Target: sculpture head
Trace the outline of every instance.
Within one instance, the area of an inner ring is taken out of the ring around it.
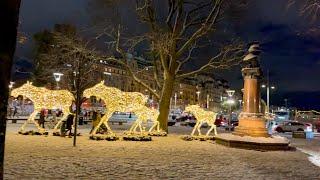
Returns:
[[[118,98],[122,96],[122,91],[119,90],[119,89],[112,87],[105,86],[105,82],[103,81],[101,81],[101,82],[92,87],[87,89],[83,92],[83,96],[86,98],[89,98],[93,96],[99,97],[104,99],[104,101],[107,98],[113,99],[111,98]]]
[[[32,96],[36,91],[37,87],[32,85],[32,82],[26,81],[28,82],[19,87],[12,90],[10,95],[16,97],[18,97],[19,95],[23,95],[22,96],[30,98],[30,96]]]

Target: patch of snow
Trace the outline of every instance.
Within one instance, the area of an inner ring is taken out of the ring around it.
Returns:
[[[221,133],[223,134],[218,134],[217,137],[224,138],[226,138],[230,140],[239,141],[253,142],[262,143],[289,143],[289,140],[287,138],[279,136],[263,137],[259,137],[243,136],[239,136],[228,133]]]
[[[297,148],[297,149],[306,154],[309,155],[308,160],[315,165],[319,167],[320,167],[320,153],[318,152],[308,150],[300,148]]]

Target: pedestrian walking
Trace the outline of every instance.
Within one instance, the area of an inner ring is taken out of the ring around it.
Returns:
[[[66,130],[65,134],[67,134],[68,131],[69,133],[69,135],[67,136],[71,137],[72,131],[72,127],[74,119],[74,115],[73,114],[69,114],[71,115],[68,115],[66,123]]]
[[[46,128],[44,127],[45,121],[45,111],[43,108],[40,112],[39,126],[43,128]]]
[[[12,107],[14,108],[13,112],[13,116],[11,117],[15,117],[15,116],[17,113],[17,106]]]

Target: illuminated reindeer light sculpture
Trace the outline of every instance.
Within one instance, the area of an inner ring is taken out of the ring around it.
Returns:
[[[147,101],[147,97],[141,93],[135,92],[123,92],[117,88],[105,86],[103,81],[102,81],[91,88],[86,89],[83,94],[85,98],[90,98],[91,96],[95,96],[101,99],[105,102],[107,110],[105,115],[101,119],[99,123],[93,130],[90,135],[95,135],[97,131],[103,123],[105,125],[110,134],[114,134],[108,124],[108,120],[112,115],[115,111],[125,112],[129,110],[135,113],[139,117],[136,121],[132,126],[129,131],[135,132],[138,127],[142,130],[141,123],[147,120],[152,116],[152,120],[154,121],[154,125],[153,125],[151,130],[155,128],[158,124],[157,119],[158,114],[151,109],[145,106]]]
[[[217,113],[211,111],[207,111],[197,105],[190,105],[185,108],[185,112],[189,112],[193,114],[197,120],[192,132],[191,135],[192,137],[197,129],[199,136],[201,136],[201,130],[200,130],[203,123],[207,123],[210,128],[207,132],[206,135],[208,137],[212,130],[214,130],[214,134],[217,135],[217,131],[215,123],[214,125],[216,119]]]
[[[141,133],[143,129],[141,125],[142,123],[146,123],[150,119],[153,123],[152,127],[150,128],[148,132],[151,133],[156,128],[155,132],[160,133],[160,128],[159,123],[157,120],[157,119],[159,115],[159,111],[155,109],[149,108],[145,106],[136,106],[129,109],[136,114],[138,118],[131,127],[129,131],[129,132],[133,133],[137,133],[137,128],[139,128]]]
[[[34,123],[40,132],[44,132],[45,130],[46,129],[40,127],[38,123],[35,121],[35,117],[43,108],[46,109],[53,109],[58,107],[62,110],[64,114],[63,116],[55,126],[55,130],[57,129],[59,125],[62,121],[64,119],[70,114],[70,110],[69,109],[74,99],[74,98],[70,92],[66,90],[49,90],[43,87],[39,87],[33,86],[31,82],[28,82],[18,88],[13,89],[11,92],[11,96],[18,97],[20,94],[24,97],[29,98],[34,104],[34,110],[27,120],[21,127],[18,132],[20,132],[24,131],[26,126],[29,122]]]

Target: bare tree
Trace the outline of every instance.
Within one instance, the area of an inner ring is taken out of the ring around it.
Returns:
[[[107,42],[113,44],[118,55],[106,59],[115,61],[125,67],[133,79],[139,84],[151,92],[159,101],[160,114],[158,120],[162,129],[167,131],[167,123],[170,106],[170,99],[174,90],[175,83],[180,80],[187,77],[193,76],[201,72],[216,69],[227,68],[233,65],[239,64],[243,51],[243,47],[241,43],[224,40],[228,44],[222,46],[209,58],[200,60],[199,52],[195,52],[207,44],[206,43],[214,44],[210,40],[210,35],[218,32],[219,23],[224,22],[225,14],[230,10],[235,7],[232,1],[224,0],[204,0],[198,1],[176,0],[161,1],[151,0],[137,0],[136,7],[136,11],[141,21],[148,25],[147,32],[139,36],[131,37],[126,37],[121,32],[121,28],[115,30],[113,36],[108,28],[104,28],[104,34],[115,38]],[[141,80],[131,66],[130,61],[127,57],[128,52],[133,51],[136,46],[142,44],[146,47],[145,50],[147,54],[151,55],[153,64],[153,76],[157,86],[158,92]],[[190,72],[184,66],[192,61],[199,65]],[[237,1],[235,5],[243,5],[241,1]]]
[[[294,5],[298,5],[300,10],[300,15],[305,16],[308,18],[309,18],[314,22],[319,19],[320,13],[320,0],[298,0],[288,0],[288,4],[287,7],[289,8],[293,6]]]
[[[19,14],[20,4],[20,0],[0,0],[0,20],[2,24],[0,31],[0,91],[0,102],[1,100],[0,107],[0,179],[3,179],[3,175],[4,154],[5,144],[6,124],[8,93],[8,89],[9,91],[8,85],[10,81],[11,68],[13,63],[13,58],[16,46],[17,30]]]
[[[80,107],[82,103],[83,99],[82,95],[84,90],[92,86],[97,83],[101,76],[100,72],[98,70],[99,55],[94,49],[90,48],[90,41],[86,41],[82,40],[77,36],[75,32],[66,30],[67,29],[74,29],[69,27],[69,25],[56,25],[55,30],[49,33],[48,35],[52,41],[51,40],[49,44],[45,44],[46,47],[44,52],[39,53],[37,57],[37,62],[45,65],[44,71],[38,75],[42,79],[48,76],[52,79],[52,72],[59,72],[64,74],[62,82],[62,87],[70,90],[74,96],[76,101],[76,110],[74,140],[74,146],[76,146],[76,140],[77,128],[78,116],[80,112]]]

